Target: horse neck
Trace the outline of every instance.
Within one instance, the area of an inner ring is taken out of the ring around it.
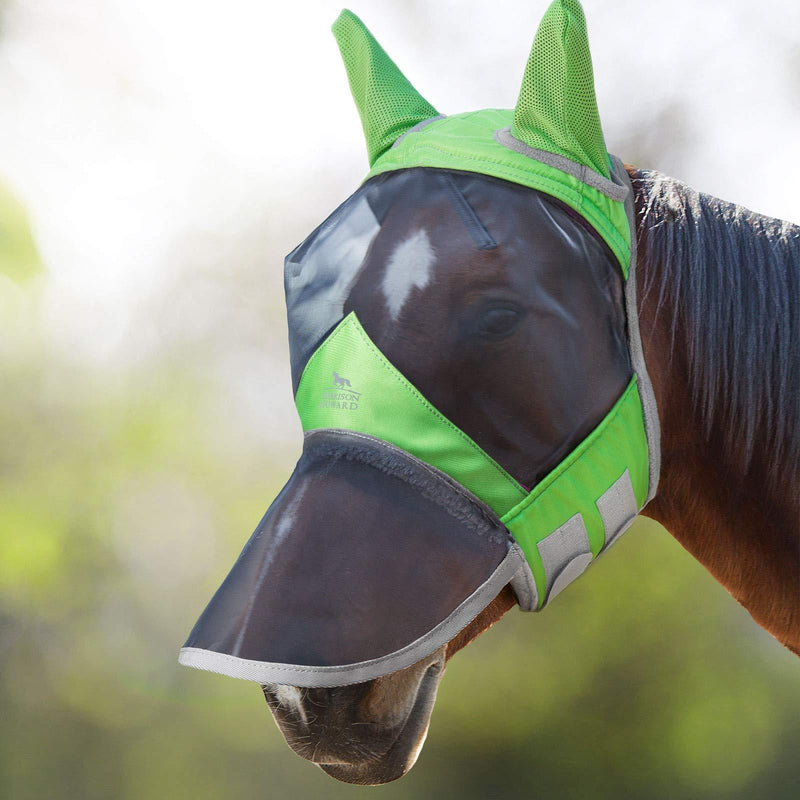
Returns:
[[[667,267],[648,256],[657,250],[645,239],[660,236],[666,225],[679,223],[666,213],[660,224],[643,229],[641,220],[653,211],[646,184],[632,169],[640,222],[637,282],[643,347],[658,406],[662,439],[662,471],[657,495],[642,513],[661,523],[750,613],[756,621],[786,646],[800,656],[800,501],[797,488],[800,477],[792,460],[782,472],[772,465],[774,445],[766,435],[756,435],[750,448],[731,447],[730,420],[709,418],[704,402],[698,402],[697,372],[691,359],[696,358],[695,337],[703,336],[705,331],[690,323],[672,292],[654,291],[653,286],[663,286],[661,271]],[[770,342],[764,342],[763,360],[771,359]],[[672,264],[670,281],[676,270],[689,268],[690,264]],[[748,448],[750,458],[741,455]]]

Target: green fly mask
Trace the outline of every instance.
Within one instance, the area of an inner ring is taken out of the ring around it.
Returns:
[[[295,401],[305,435],[302,458],[193,630],[180,656],[181,663],[255,681],[309,687],[335,686],[369,680],[410,666],[452,639],[510,583],[523,610],[540,610],[618,539],[657,490],[660,429],[637,327],[632,186],[624,167],[606,149],[598,115],[585,22],[578,0],[555,0],[547,11],[534,42],[516,108],[442,116],[412,87],[356,16],[345,10],[333,26],[364,127],[371,170],[360,188],[286,258],[285,280]]]

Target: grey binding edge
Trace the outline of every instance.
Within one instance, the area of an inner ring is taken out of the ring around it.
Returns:
[[[648,492],[643,506],[616,531],[597,557],[603,553],[626,532],[643,508],[655,497],[660,479],[661,452],[660,445],[660,424],[655,396],[647,369],[641,339],[638,312],[636,279],[637,247],[634,192],[632,182],[623,163],[618,157],[611,155],[613,185],[616,191],[604,191],[597,183],[596,179],[606,180],[591,172],[595,180],[588,181],[585,174],[566,169],[562,161],[569,161],[553,154],[543,154],[550,157],[539,159],[570,173],[614,199],[623,201],[631,234],[631,257],[627,278],[624,283],[624,300],[627,324],[628,344],[632,368],[637,377],[637,386],[642,404],[645,432],[648,449]],[[554,595],[550,593],[541,609],[537,608],[538,602],[537,589],[529,566],[526,561],[510,583],[522,611],[536,611],[545,609]],[[507,129],[496,132],[495,137],[499,142],[533,158],[539,158],[539,152],[516,140]],[[559,588],[559,592],[581,574],[582,569]],[[559,159],[558,164],[552,159]]]
[[[503,146],[517,153],[532,159],[549,165],[576,178],[580,181],[616,201],[622,201],[626,199],[626,192],[629,197],[633,189],[629,185],[608,179],[586,166],[558,154],[532,147],[515,137],[511,132],[511,126],[494,131],[494,139]]]
[[[181,665],[260,683],[276,683],[308,688],[322,688],[343,686],[378,678],[413,665],[434,652],[453,638],[487,607],[520,570],[526,559],[517,543],[512,543],[506,555],[489,578],[482,584],[445,619],[430,631],[400,650],[374,659],[341,666],[311,666],[284,664],[249,660],[205,649],[189,647],[181,648],[178,661]]]
[[[430,124],[439,120],[446,118],[447,115],[439,114],[438,115],[428,118],[419,122],[400,135],[393,143],[390,149],[397,147],[402,140],[409,134],[417,132],[428,126]]]
[[[661,453],[660,438],[660,423],[655,395],[647,369],[641,340],[637,301],[636,273],[637,259],[637,244],[634,191],[631,179],[623,163],[618,157],[611,155],[612,173],[617,181],[626,186],[628,191],[624,203],[631,233],[631,259],[627,278],[624,289],[627,321],[629,350],[633,369],[636,374],[643,411],[645,431],[648,446],[649,470],[648,492],[643,508],[655,497],[660,479]]]

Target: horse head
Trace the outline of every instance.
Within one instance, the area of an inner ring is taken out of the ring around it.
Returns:
[[[390,172],[365,189],[388,207],[354,278],[343,294],[343,315],[354,313],[369,337],[392,364],[440,411],[524,486],[534,486],[591,432],[622,392],[630,378],[619,269],[607,246],[564,204],[544,194],[495,179],[468,173],[446,173],[424,169]],[[366,682],[343,687],[302,689],[270,684],[263,689],[276,720],[292,749],[343,781],[377,783],[399,777],[411,766],[421,746],[445,663],[457,650],[516,603],[506,587],[464,632],[409,668]],[[408,509],[397,505],[396,487],[387,482],[369,500],[381,514],[385,536],[414,559],[422,557],[426,546],[410,541]],[[330,504],[363,505],[352,482],[331,496]],[[482,248],[472,227],[477,225],[495,244]],[[287,270],[294,273],[295,267],[297,255],[288,258]],[[386,620],[376,609],[373,624]],[[470,208],[470,223],[465,222],[463,208]],[[416,604],[427,600],[421,596],[408,599]]]
[[[539,609],[584,568],[634,516],[648,492],[647,464],[623,463],[604,498],[624,497],[627,511],[612,524],[596,491],[587,510],[556,514],[533,509],[536,493],[568,473],[633,384],[625,290],[631,238],[624,204],[627,178],[606,153],[597,115],[583,14],[576,0],[556,0],[548,11],[536,38],[516,109],[443,117],[415,91],[356,17],[345,11],[334,26],[363,123],[372,171],[363,185],[287,257],[285,275],[294,389],[306,436],[303,457],[187,642],[182,662],[260,682],[275,720],[294,751],[344,782],[377,784],[398,778],[412,766],[423,742],[447,659],[516,604]],[[544,519],[535,537],[514,526],[515,512]]]

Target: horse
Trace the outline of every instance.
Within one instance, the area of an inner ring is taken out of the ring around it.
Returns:
[[[340,229],[333,216],[287,258],[287,299],[291,286],[290,331],[295,389],[317,346],[352,318],[376,352],[421,394],[437,415],[476,444],[521,490],[538,485],[589,437],[630,383],[631,365],[624,298],[629,297],[614,244],[564,197],[487,171],[407,164],[371,175],[362,189],[340,207],[349,215]],[[638,326],[661,429],[661,471],[656,494],[640,512],[660,523],[782,644],[800,654],[800,228],[704,194],[658,172],[626,165],[631,204]],[[372,618],[364,600],[390,576],[412,576],[427,566],[426,554],[446,565],[450,554],[435,529],[459,523],[487,533],[483,543],[467,547],[506,547],[491,517],[441,474],[435,491],[419,475],[431,469],[375,438],[358,434],[371,462],[353,445],[340,445],[332,425],[305,434],[314,443],[267,514],[204,617],[212,658],[234,665],[221,670],[242,678],[255,662],[239,658],[244,637],[271,637],[275,651],[288,654],[266,666],[321,665],[320,669],[368,662],[366,657],[345,659],[342,638],[384,643],[389,620]],[[519,589],[505,579],[465,624],[417,662],[350,685],[261,683],[267,704],[291,749],[336,779],[355,784],[380,784],[399,778],[412,767],[425,740],[436,693],[448,661],[519,602]],[[357,59],[373,59],[350,83],[359,98],[376,65],[385,70],[379,90],[360,105],[372,163],[406,136],[442,118],[408,83],[350,15],[343,23],[354,36],[342,47]],[[531,55],[532,75],[572,36],[566,83],[554,82],[537,108],[546,114],[559,90],[581,105],[572,134],[584,134],[593,108],[585,94],[591,78],[583,18],[578,0],[556,0],[546,16]],[[598,123],[573,160],[544,151],[513,137],[513,127],[494,131],[498,144],[557,165],[585,183],[616,193],[598,171],[610,164]],[[256,602],[277,608],[310,577],[324,601],[329,583],[349,602],[344,620],[312,604],[293,620],[272,619],[264,626],[224,628],[228,621],[254,619]],[[435,605],[431,596],[398,595],[393,615],[406,624],[420,606]],[[455,505],[434,524],[421,506],[441,490]],[[353,531],[326,526],[335,506],[345,508],[362,539],[346,539]],[[371,534],[397,546],[366,562],[358,542],[372,544]],[[384,478],[403,473],[419,492],[398,498],[405,488]],[[361,483],[335,480],[336,469],[361,470]],[[453,581],[468,583],[469,560],[455,563]],[[532,99],[536,86],[524,82],[517,111]],[[331,659],[308,660],[309,649],[320,646]],[[319,230],[328,243],[326,253],[313,250]],[[341,573],[370,582],[335,583]],[[309,311],[313,284],[322,300]],[[404,639],[415,644],[430,624]],[[342,414],[359,413],[359,403],[349,403]],[[255,598],[252,578],[266,593]]]
[[[635,190],[640,328],[662,424],[662,473],[658,494],[642,513],[662,524],[749,612],[757,622],[794,653],[800,655],[800,406],[800,227],[763,216],[696,191],[660,173],[627,166]],[[529,399],[535,395],[536,368],[521,368],[522,388],[494,379],[496,363],[471,358],[468,371],[423,357],[445,341],[437,308],[473,275],[488,285],[499,273],[491,251],[475,249],[465,236],[453,250],[454,237],[444,229],[458,223],[446,208],[411,208],[394,224],[412,231],[423,215],[433,248],[441,253],[435,277],[421,290],[415,288],[394,320],[387,304],[378,301],[383,254],[377,248],[352,289],[345,308],[358,309],[365,326],[387,354],[441,410],[527,485],[533,485],[561,454],[535,458],[535,443],[523,435],[537,426],[524,415],[492,415],[492,430],[484,411],[488,386],[495,403],[514,407],[514,391]],[[404,670],[361,684],[325,689],[263,686],[269,706],[290,747],[334,777],[357,783],[382,783],[407,771],[421,745],[444,666],[453,655],[503,616],[517,601],[507,587],[469,626],[427,659]],[[539,242],[553,224],[556,199],[541,197]],[[492,232],[515,207],[510,200],[500,212],[481,211],[487,229]],[[497,336],[510,326],[507,312],[485,322]],[[515,288],[548,277],[533,270],[534,277],[504,276]],[[576,430],[567,448],[585,435]]]
[[[764,216],[697,191],[661,173],[626,165],[635,192],[640,329],[662,425],[662,470],[658,493],[642,513],[661,524],[748,610],[754,620],[794,653],[800,655],[800,258],[800,226]],[[330,688],[262,687],[270,709],[290,748],[334,777],[351,783],[382,784],[407,772],[423,743],[439,682],[448,659],[500,619],[517,601],[507,586],[473,622],[427,659],[395,673],[360,684]],[[392,359],[453,419],[526,484],[533,485],[548,463],[531,472],[533,444],[518,437],[515,428],[533,427],[525,416],[495,418],[496,431],[481,425],[482,392],[466,390],[459,370],[445,376],[439,365],[427,375],[420,357],[443,338],[433,323],[440,299],[470,275],[489,279],[491,256],[466,244],[440,261],[435,279],[409,299],[396,321],[385,304],[374,302],[379,271],[367,264],[346,305],[362,309],[366,324]],[[491,363],[475,358],[467,376],[472,387],[490,386],[498,404],[513,390],[506,382],[493,380]],[[426,227],[434,248],[449,219],[445,209],[425,208]],[[542,198],[541,225],[553,225],[553,198]],[[510,324],[504,315],[487,323],[499,331]],[[416,225],[412,212],[397,225]],[[485,226],[492,231],[495,216]],[[530,368],[521,375],[536,376]]]

